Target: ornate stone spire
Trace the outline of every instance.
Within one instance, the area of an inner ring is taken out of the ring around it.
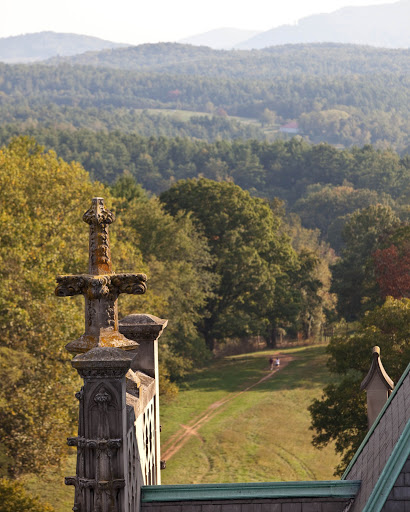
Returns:
[[[80,275],[66,275],[57,277],[58,286],[55,291],[57,296],[71,296],[83,294],[85,299],[85,332],[80,338],[66,345],[67,350],[75,354],[83,353],[95,347],[115,347],[130,350],[137,347],[138,343],[126,338],[118,330],[118,311],[117,300],[120,293],[137,294],[143,294],[146,290],[146,276],[142,274],[116,274],[112,271],[112,267],[108,231],[108,225],[114,222],[115,218],[113,213],[105,209],[103,199],[98,197],[93,199],[91,208],[84,213],[83,220],[90,225],[89,246],[89,273]]]

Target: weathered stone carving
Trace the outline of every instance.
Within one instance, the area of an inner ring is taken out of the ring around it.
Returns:
[[[131,360],[128,354],[116,348],[104,347],[96,347],[84,354],[77,355],[71,363],[84,378],[84,386],[78,394],[80,407],[78,436],[67,438],[68,446],[77,446],[77,465],[76,476],[65,478],[66,485],[75,485],[75,504],[73,510],[80,512],[125,512],[124,504],[128,497],[128,490],[126,489],[127,469],[124,454],[126,449],[128,426],[125,403],[126,388],[125,375],[129,371]]]
[[[57,277],[58,286],[56,287],[55,294],[60,297],[77,295],[82,294],[91,299],[103,299],[109,297],[115,300],[121,293],[134,294],[143,294],[146,290],[146,276],[143,274],[115,274],[111,275],[98,276],[88,275],[82,275],[78,276],[72,275],[65,275]]]
[[[97,346],[117,347],[128,350],[136,348],[139,344],[128,339],[118,331],[118,311],[117,300],[120,293],[135,294],[143,294],[146,290],[146,277],[143,273],[133,274],[129,273],[115,274],[112,270],[108,230],[108,225],[115,220],[114,214],[105,209],[103,198],[94,198],[90,209],[84,214],[83,220],[90,225],[89,246],[89,274],[77,275],[66,275],[57,277],[56,295],[62,297],[83,294],[85,299],[85,332],[80,338],[66,345],[67,350],[75,354],[83,353]]]
[[[57,278],[56,295],[61,297],[83,295],[85,300],[85,332],[80,338],[68,344],[66,348],[76,355],[71,363],[84,380],[84,386],[75,395],[79,402],[79,419],[78,436],[67,438],[68,445],[77,447],[77,461],[76,476],[66,477],[66,484],[75,486],[74,512],[139,512],[141,484],[160,484],[159,457],[158,362],[158,338],[168,321],[148,315],[132,315],[126,318],[120,333],[117,306],[118,297],[121,293],[138,294],[146,293],[146,275],[129,273],[115,274],[112,270],[108,227],[115,219],[114,215],[106,209],[102,198],[94,198],[91,208],[84,215],[83,220],[89,224],[89,273],[81,275],[64,275]],[[142,349],[140,361],[131,368],[141,343]]]
[[[115,221],[115,217],[113,213],[105,209],[103,198],[94,198],[92,205],[89,210],[84,213],[83,218],[84,222],[88,223],[90,227],[89,246],[89,274],[94,274],[98,275],[106,273],[110,274],[112,270],[108,230],[108,225]]]

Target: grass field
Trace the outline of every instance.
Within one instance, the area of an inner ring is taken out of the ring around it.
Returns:
[[[148,108],[146,109],[135,109],[136,112],[147,112],[150,114],[159,114],[170,117],[176,118],[180,121],[189,121],[191,117],[195,117],[202,116],[212,118],[214,114],[204,112],[175,109],[159,109],[161,108],[153,109]],[[227,119],[234,120],[241,123],[255,126],[263,131],[269,140],[276,138],[278,134],[279,125],[263,125],[257,118],[249,118],[237,116],[229,116],[228,114]]]
[[[249,391],[239,394],[243,389],[256,383],[263,377],[269,374],[268,361],[271,352],[260,352],[228,357],[216,361],[208,367],[193,373],[173,402],[161,405],[161,444],[164,453],[178,432],[185,429],[180,425],[190,425],[210,407],[208,421],[203,422],[177,453],[167,460],[167,468],[162,473],[162,484],[310,480],[333,479],[333,469],[339,461],[331,447],[318,452],[311,444],[310,422],[307,407],[314,397],[319,397],[329,378],[325,365],[326,358],[324,345],[289,349],[282,349],[281,353],[292,358],[288,365],[282,368],[271,378],[255,386]],[[26,488],[54,506],[57,512],[65,512],[71,509],[73,501],[73,488],[64,486],[64,476],[75,475],[75,458],[73,454],[61,469],[54,468],[41,478],[31,476],[25,477],[23,481]],[[224,402],[218,407],[214,407],[217,402]]]
[[[326,359],[324,346],[313,346],[280,351],[294,358],[286,368],[282,368],[274,377],[260,384],[249,391],[235,397],[219,409],[167,462],[167,468],[162,474],[162,484],[270,481],[315,480],[333,479],[334,468],[338,462],[332,447],[318,452],[311,444],[312,433],[309,429],[310,420],[307,408],[313,398],[318,397],[329,378],[325,365]],[[229,357],[193,375],[175,401],[161,407],[161,445],[167,446],[169,440],[182,425],[189,425],[192,420],[215,402],[235,393],[260,378],[268,369],[269,351]]]

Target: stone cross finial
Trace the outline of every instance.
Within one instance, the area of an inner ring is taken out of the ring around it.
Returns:
[[[143,274],[115,274],[112,269],[108,231],[108,225],[115,220],[114,214],[105,209],[103,199],[98,197],[93,199],[91,208],[84,214],[83,220],[90,225],[89,248],[89,273],[80,275],[66,275],[57,277],[58,286],[55,291],[57,296],[71,296],[83,294],[85,299],[85,332],[81,337],[66,346],[67,350],[75,354],[86,352],[95,347],[115,347],[130,350],[136,348],[138,344],[122,335],[118,330],[118,311],[117,300],[120,293],[137,294],[145,293],[147,277]]]
[[[108,225],[115,221],[115,217],[113,213],[105,209],[103,198],[96,197],[92,199],[92,204],[89,210],[84,213],[83,220],[90,226],[89,239],[89,274],[93,275],[110,274],[112,271],[112,267],[109,240],[108,231]]]

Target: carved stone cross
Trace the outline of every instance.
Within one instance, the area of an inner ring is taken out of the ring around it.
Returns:
[[[135,349],[138,344],[122,335],[118,330],[118,297],[121,293],[136,294],[143,294],[146,290],[146,276],[142,274],[132,274],[128,273],[116,274],[112,271],[112,267],[108,231],[108,225],[114,222],[115,218],[113,213],[105,209],[103,198],[93,198],[91,208],[84,213],[83,220],[90,225],[89,244],[89,273],[80,275],[66,275],[57,277],[58,286],[55,291],[56,296],[71,296],[83,294],[85,299],[85,332],[80,338],[65,345],[68,351],[75,354],[83,353],[95,347],[115,347],[127,350]]]

